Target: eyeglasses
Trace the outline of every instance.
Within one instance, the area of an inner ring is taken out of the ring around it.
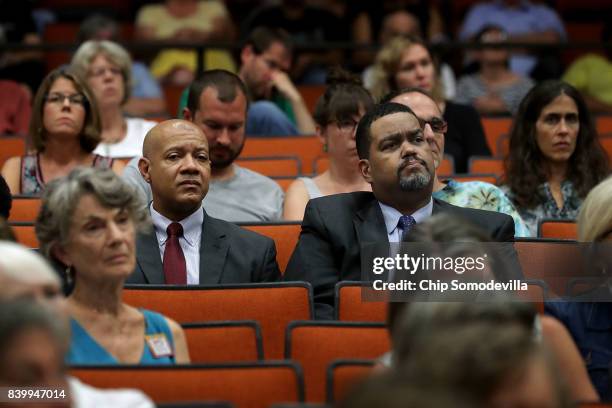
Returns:
[[[447,122],[440,118],[434,117],[428,120],[426,120],[418,117],[421,128],[424,128],[426,124],[429,124],[433,132],[438,133],[446,133],[448,126]]]
[[[46,102],[55,104],[60,105],[64,105],[66,98],[71,105],[85,105],[86,99],[84,95],[79,93],[75,94],[67,95],[59,93],[54,93],[52,94],[48,94],[45,98]]]
[[[120,68],[114,67],[101,67],[90,70],[88,74],[91,77],[100,77],[104,76],[107,71],[110,72],[113,76],[117,76],[122,74],[122,70]]]
[[[359,123],[353,120],[344,120],[342,121],[337,121],[335,122],[337,127],[341,132],[346,133],[353,133],[355,130],[358,124]]]

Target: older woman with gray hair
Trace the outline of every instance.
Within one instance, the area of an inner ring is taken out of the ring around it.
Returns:
[[[73,290],[68,299],[68,309],[71,316],[72,339],[67,361],[72,364],[169,364],[190,362],[184,332],[176,322],[154,312],[134,308],[122,302],[123,283],[135,268],[135,229],[144,227],[146,216],[138,199],[131,187],[109,170],[79,169],[49,184],[42,199],[42,205],[36,225],[36,232],[41,250],[45,255],[65,268],[67,278],[73,282]]]
[[[142,145],[145,135],[157,123],[138,118],[126,118],[122,109],[129,98],[132,82],[131,74],[132,70],[132,61],[127,51],[119,45],[110,41],[99,41],[91,40],[82,44],[74,54],[71,65],[74,70],[92,89],[98,105],[102,127],[101,138],[102,142],[94,152],[110,157],[126,158],[140,156],[142,152]]]

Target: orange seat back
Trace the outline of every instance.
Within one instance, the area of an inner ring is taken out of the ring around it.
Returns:
[[[17,241],[18,242],[23,245],[34,249],[39,247],[39,243],[35,231],[35,227],[33,223],[24,223],[10,222],[10,226],[15,234]]]
[[[315,136],[276,137],[247,137],[241,156],[244,157],[252,157],[291,156],[297,156],[302,164],[302,171],[305,175],[313,173],[312,165],[315,158],[323,154],[322,145],[321,141]]]
[[[296,177],[302,173],[300,160],[295,156],[265,157],[246,157],[242,156],[235,161],[238,165],[269,177]]]
[[[156,311],[181,323],[235,320],[254,320],[259,322],[262,332],[265,359],[282,359],[284,354],[284,341],[285,329],[292,320],[313,319],[312,287],[307,283],[302,282],[280,283],[267,283],[203,286],[141,285],[127,285],[123,293],[123,300],[130,305]]]
[[[8,159],[15,156],[21,156],[25,155],[26,151],[26,144],[24,139],[19,137],[2,137],[0,140],[0,169]]]
[[[40,210],[41,204],[40,197],[28,196],[12,196],[12,205],[9,217],[9,221],[14,222],[21,222],[34,223]]]
[[[567,239],[576,240],[577,238],[577,224],[575,221],[563,220],[544,219],[539,222],[538,229],[538,237],[543,238]]]
[[[473,174],[469,173],[467,174],[453,175],[452,177],[455,181],[460,182],[464,182],[479,181],[489,183],[495,185],[498,183],[497,177],[493,174]]]
[[[258,361],[263,359],[263,349],[261,335],[261,330],[258,323],[254,321],[227,321],[223,322],[197,323],[186,323],[182,325],[186,337],[191,363],[213,363]]]
[[[499,150],[498,140],[505,135],[509,134],[512,124],[512,118],[508,117],[482,117],[481,120],[489,148],[494,157],[501,157],[501,153]]]
[[[326,371],[330,363],[338,359],[374,359],[389,351],[390,345],[388,333],[384,324],[376,323],[332,322],[292,322],[287,330],[286,358],[294,360],[300,363],[304,371],[306,402],[323,402],[325,399]]]
[[[436,170],[436,173],[441,176],[449,176],[454,174],[454,160],[452,156],[445,155],[442,161],[439,166]]]
[[[336,360],[329,365],[327,372],[327,403],[332,404],[337,401],[342,401],[345,396],[356,386],[371,374],[374,364],[374,360]]]
[[[387,301],[371,301],[363,300],[362,295],[362,291],[372,287],[368,282],[360,282],[342,281],[336,284],[335,291],[335,307],[336,319],[342,321],[367,322],[385,322],[387,314]]]
[[[498,158],[474,156],[469,158],[469,174],[492,174],[497,177],[501,177],[504,173],[503,159]]]
[[[264,224],[241,224],[242,227],[273,239],[275,243],[277,252],[277,261],[282,274],[284,274],[285,269],[298,241],[301,230],[301,224],[298,222],[286,222],[288,223]]]

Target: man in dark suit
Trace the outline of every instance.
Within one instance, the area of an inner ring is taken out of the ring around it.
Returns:
[[[334,287],[339,280],[362,280],[362,267],[367,264],[362,249],[364,245],[394,242],[400,242],[411,226],[438,212],[446,212],[463,218],[480,227],[496,241],[514,241],[514,224],[512,218],[506,215],[492,212],[457,207],[432,198],[434,178],[434,161],[431,149],[424,135],[418,119],[408,107],[394,103],[378,104],[360,120],[356,134],[356,143],[360,161],[359,165],[362,176],[372,185],[372,192],[359,192],[334,195],[311,200],[306,207],[299,241],[287,267],[284,280],[304,280],[313,284],[316,318],[328,319],[333,317]]]
[[[274,242],[270,239],[227,222],[211,217],[201,208],[201,204],[208,191],[211,168],[208,143],[203,131],[194,123],[182,120],[169,120],[159,124],[148,133],[143,144],[143,156],[139,163],[139,169],[145,181],[151,185],[153,200],[149,208],[154,227],[152,231],[140,233],[137,238],[137,263],[135,271],[128,279],[128,283],[173,284],[209,284],[275,281],[280,277]]]

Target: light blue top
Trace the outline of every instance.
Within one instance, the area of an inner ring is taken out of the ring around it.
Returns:
[[[388,235],[389,243],[401,242],[402,235],[403,231],[398,226],[399,219],[403,214],[396,209],[379,201],[379,205],[381,209],[385,223],[386,228]],[[432,215],[433,207],[433,199],[430,199],[427,205],[423,206],[412,214],[411,214],[417,224],[422,222]]]
[[[75,319],[71,319],[70,323],[71,327],[71,342],[69,351],[66,357],[66,362],[71,365],[116,365],[120,364],[116,359],[93,338],[86,331]],[[164,334],[170,343],[170,347],[174,350],[174,343],[171,331],[163,315],[143,309],[139,309],[144,316],[145,320],[145,335]],[[143,365],[152,364],[175,364],[174,356],[169,356],[157,358],[152,354],[149,347],[146,343],[139,364]]]

